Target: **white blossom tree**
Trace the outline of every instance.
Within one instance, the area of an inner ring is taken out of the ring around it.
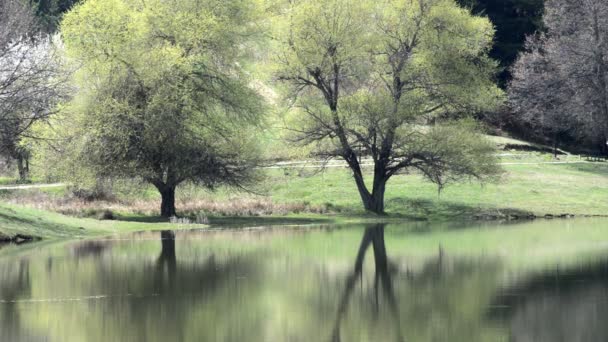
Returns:
[[[509,94],[511,105],[520,118],[546,135],[557,137],[565,133],[583,139],[592,141],[604,154],[608,153],[606,145],[608,138],[608,3],[602,0],[549,0],[546,4],[546,12],[544,21],[547,32],[540,36],[528,39],[527,51],[520,56],[513,69],[513,80],[510,85]]]
[[[38,33],[37,24],[30,8],[20,1],[16,0],[0,1],[0,154],[17,160],[21,179],[27,178],[29,150],[21,144],[22,137],[35,122],[48,118],[52,114],[57,103],[66,93],[67,78],[64,71],[61,67],[57,53],[57,47],[52,37]]]

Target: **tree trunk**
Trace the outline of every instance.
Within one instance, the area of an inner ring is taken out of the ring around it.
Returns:
[[[553,149],[554,159],[557,159],[558,151],[557,152],[558,146],[558,134],[556,133],[554,133],[553,140]]]
[[[384,208],[384,199],[385,189],[383,188],[381,189],[374,189],[373,193],[363,198],[363,203],[366,210],[374,213],[380,215],[385,215]]]
[[[161,196],[161,216],[168,218],[176,216],[175,199],[175,192],[176,186],[165,186],[159,189]]]
[[[383,171],[376,169],[374,176],[373,191],[370,193],[365,185],[361,171],[353,170],[355,181],[365,210],[380,215],[384,215],[384,200],[386,183],[388,178]]]
[[[371,196],[370,208],[369,210],[377,214],[384,214],[384,201],[386,185],[388,178],[386,175],[384,167],[380,167],[375,170],[373,189]]]
[[[608,158],[608,137],[604,134],[602,134],[601,137],[598,142],[597,145],[599,149],[599,153],[600,155],[605,157]]]
[[[29,177],[29,160],[21,155],[19,155],[17,159],[17,163],[20,181],[23,182],[27,181]]]

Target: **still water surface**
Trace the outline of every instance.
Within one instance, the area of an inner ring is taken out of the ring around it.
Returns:
[[[511,225],[497,224],[471,225],[444,224],[438,225],[418,224],[323,227],[314,226],[206,231],[149,232],[101,239],[46,245],[19,252],[0,248],[0,341],[334,341],[608,341],[608,221],[590,220],[541,221]]]

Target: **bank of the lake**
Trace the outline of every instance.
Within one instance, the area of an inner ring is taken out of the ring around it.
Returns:
[[[146,222],[110,220],[99,220],[88,218],[76,218],[48,211],[40,210],[0,203],[0,242],[22,241],[42,239],[70,239],[100,236],[138,231],[167,229],[167,222]],[[186,225],[171,224],[171,229],[179,229]],[[190,229],[204,227],[204,225],[187,225]]]
[[[127,214],[117,216],[112,219],[84,218],[65,215],[55,212],[2,203],[0,203],[0,243],[25,242],[40,240],[74,239],[104,236],[140,231],[177,230],[207,228],[211,225],[192,222],[188,222],[188,219],[171,222],[164,218],[154,216],[132,215]],[[233,228],[261,226],[284,226],[322,224],[344,225],[349,224],[400,223],[407,221],[398,216],[379,217],[373,214],[347,215],[293,214],[281,216],[267,216],[213,217],[209,223],[215,227],[229,227]]]

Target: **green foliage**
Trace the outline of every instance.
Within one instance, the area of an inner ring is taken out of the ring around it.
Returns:
[[[277,77],[291,86],[287,95],[295,104],[291,126],[296,133],[294,140],[304,144],[317,146],[317,153],[322,156],[343,158],[352,170],[366,209],[381,213],[385,182],[398,171],[409,168],[419,169],[440,186],[467,175],[482,179],[496,175],[499,167],[492,166],[491,150],[474,139],[457,139],[467,134],[475,136],[475,132],[469,124],[456,129],[452,119],[496,109],[503,101],[503,92],[493,83],[498,64],[487,56],[493,41],[493,27],[486,18],[474,16],[451,0],[356,2],[337,0],[322,5],[313,1],[302,1],[289,4],[285,22],[275,30],[282,44],[277,60]],[[376,164],[372,191],[364,184],[358,160],[362,156],[370,156]],[[431,130],[421,127],[435,126]]]
[[[83,66],[76,77],[79,93],[63,110],[63,131],[70,126],[66,148],[72,159],[91,167],[97,177],[139,177],[161,188],[173,188],[188,179],[211,187],[218,183],[241,185],[252,178],[257,152],[254,136],[255,128],[260,122],[264,107],[246,72],[240,66],[248,57],[250,41],[255,37],[256,8],[252,2],[244,0],[236,2],[184,0],[168,3],[161,0],[143,3],[127,0],[90,1],[76,7],[66,16],[61,28],[69,58]]]
[[[432,163],[423,164],[419,169],[426,178],[439,186],[440,192],[446,185],[466,179],[474,179],[487,181],[497,180],[502,171],[498,163],[498,159],[495,154],[496,145],[477,132],[480,130],[472,120],[466,120],[431,127],[426,134],[423,134],[421,139],[414,143],[413,149],[424,155],[431,156],[439,163],[445,164],[441,167]]]

